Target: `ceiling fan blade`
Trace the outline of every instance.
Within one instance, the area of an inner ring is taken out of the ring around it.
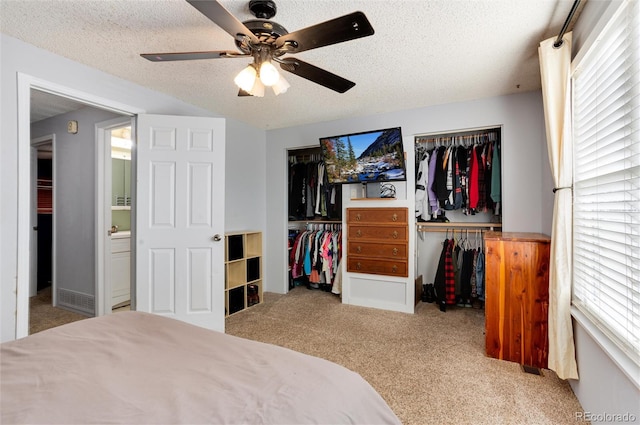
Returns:
[[[374,30],[363,12],[356,12],[286,34],[277,38],[276,43],[276,48],[281,48],[290,53],[295,53],[372,35],[374,34]]]
[[[203,52],[193,52],[171,53],[155,53],[141,54],[142,57],[150,61],[157,62],[178,61],[189,60],[212,59],[225,58],[244,57],[249,55],[232,51],[205,51]]]
[[[241,36],[245,36],[251,39],[252,42],[257,43],[259,42],[258,38],[241,22],[227,10],[217,1],[213,0],[187,0],[187,2],[228,33],[235,39],[242,38]]]
[[[286,58],[278,60],[282,69],[304,78],[340,93],[343,93],[355,86],[355,83],[345,79],[337,75],[295,58]]]

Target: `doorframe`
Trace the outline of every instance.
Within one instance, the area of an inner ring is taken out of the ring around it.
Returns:
[[[17,174],[18,178],[17,185],[17,258],[16,299],[16,339],[27,336],[29,328],[29,298],[30,276],[30,261],[31,249],[30,242],[31,216],[30,212],[31,204],[30,194],[31,177],[30,109],[31,111],[30,90],[34,89],[77,101],[88,105],[132,117],[145,112],[139,108],[89,93],[41,79],[18,71],[17,76],[17,107],[18,128],[17,153],[18,159]]]
[[[96,253],[97,257],[96,270],[96,287],[97,306],[96,316],[112,313],[111,259],[111,239],[107,233],[107,229],[111,227],[112,218],[111,207],[112,186],[111,181],[112,174],[111,161],[111,143],[109,139],[112,130],[126,126],[131,126],[132,141],[135,147],[135,120],[131,117],[121,117],[101,122],[95,124],[96,134],[96,170],[97,174],[96,183],[97,187],[96,198],[97,225],[96,230]],[[135,285],[135,268],[132,261],[130,276],[131,287],[130,291],[131,303],[131,310],[135,309],[134,291]],[[132,205],[131,214],[131,240],[135,240],[135,230],[134,226],[135,218],[135,205]],[[133,165],[135,161],[133,154],[136,148],[132,147],[132,176],[135,176]]]

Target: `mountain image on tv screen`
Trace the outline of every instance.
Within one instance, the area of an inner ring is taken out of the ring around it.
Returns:
[[[379,181],[406,180],[405,173],[404,154],[400,127],[347,135],[324,138],[320,139],[321,146],[329,183],[351,183]]]

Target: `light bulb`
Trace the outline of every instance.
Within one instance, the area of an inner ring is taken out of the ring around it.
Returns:
[[[263,62],[260,68],[260,79],[265,86],[273,86],[277,82],[280,77],[279,73],[275,66],[268,60]]]
[[[278,95],[286,92],[290,85],[286,79],[281,75],[278,81],[272,86],[273,92],[274,90],[275,95]]]
[[[237,86],[246,92],[250,92],[256,80],[256,69],[250,65],[244,69],[235,77],[234,81]]]
[[[264,97],[264,86],[261,81],[260,79],[256,78],[253,87],[248,91],[252,96],[257,97]]]

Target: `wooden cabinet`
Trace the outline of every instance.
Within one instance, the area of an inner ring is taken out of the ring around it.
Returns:
[[[548,342],[548,304],[550,238],[546,235],[531,233],[513,233],[487,232],[485,236],[486,268],[486,298],[485,302],[486,352],[490,357],[512,361],[531,367],[547,368]]]
[[[225,317],[261,302],[263,298],[262,261],[262,232],[237,232],[225,234]]]
[[[347,208],[347,272],[353,272],[408,277],[408,208]]]
[[[111,273],[112,295],[112,308],[126,305],[130,300],[131,272],[130,266],[131,262],[130,241],[130,232],[123,232],[121,233],[113,233],[111,241]]]

